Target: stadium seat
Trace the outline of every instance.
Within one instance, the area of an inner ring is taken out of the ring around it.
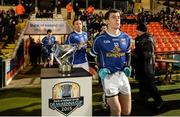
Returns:
[[[156,52],[163,52],[163,51],[159,46],[157,49],[156,47]]]

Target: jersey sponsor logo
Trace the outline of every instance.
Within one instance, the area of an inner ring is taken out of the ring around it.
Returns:
[[[63,82],[61,83],[55,84],[53,88],[52,89],[52,97],[53,98],[49,99],[49,108],[53,110],[55,110],[66,116],[70,115],[72,112],[78,108],[80,108],[83,104],[84,106],[84,97],[82,96],[80,96],[80,87],[78,83],[72,82]]]
[[[105,55],[108,57],[110,57],[119,58],[125,55],[125,52],[124,54],[118,46],[115,46],[112,51],[109,52]]]
[[[124,38],[120,39],[120,43],[123,43],[121,44],[126,45],[126,40],[127,39]]]
[[[104,40],[103,43],[108,44],[106,43],[110,43],[110,40]]]

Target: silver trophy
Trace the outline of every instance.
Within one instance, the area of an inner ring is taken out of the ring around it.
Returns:
[[[75,53],[78,48],[78,45],[76,44],[72,45],[64,44],[66,45],[56,44],[52,47],[53,54],[56,61],[58,62],[59,66],[59,72],[65,75],[68,74],[70,74],[72,72],[72,68],[73,68],[71,63],[69,63],[69,58]]]

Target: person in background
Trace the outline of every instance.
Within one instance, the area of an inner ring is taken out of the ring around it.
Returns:
[[[144,104],[147,104],[148,98],[148,96],[151,96],[155,101],[155,108],[157,109],[161,109],[163,105],[163,101],[160,95],[156,86],[155,85],[155,53],[154,55],[155,47],[155,43],[152,36],[147,32],[147,28],[145,24],[139,24],[137,27],[137,35],[138,35],[135,39],[135,49],[134,53],[135,57],[134,56],[135,62],[135,70],[136,78],[139,82],[139,88],[140,98],[136,101],[140,101]]]
[[[20,2],[16,7],[15,9],[16,13],[22,21],[23,22],[24,15],[25,13],[25,8],[24,7]]]
[[[107,25],[104,23],[103,22],[100,26],[100,31],[99,29],[97,36],[96,34],[95,38],[100,35],[104,33],[104,31],[105,33],[107,29]]]
[[[88,38],[87,33],[82,31],[82,21],[79,19],[74,19],[73,23],[74,27],[74,31],[70,33],[65,43],[68,44],[77,44],[79,46],[77,51],[75,53],[70,59],[70,63],[73,64],[73,67],[81,67],[88,71],[89,71],[89,67],[86,53],[87,44]]]
[[[55,43],[56,39],[55,38],[52,34],[52,30],[50,29],[48,29],[47,32],[47,36],[45,36],[42,40],[42,58],[44,63],[44,67],[47,67],[48,64],[50,68],[53,64],[53,60],[54,60],[53,54],[51,49]]]
[[[105,18],[107,26],[107,31],[100,35],[94,40],[92,48],[90,54],[95,57],[97,54],[98,58],[99,68],[100,69],[98,73],[102,81],[101,80],[106,99],[111,111],[111,115],[114,116],[120,116],[121,114],[125,115],[129,115],[131,111],[131,90],[128,78],[130,75],[130,45],[131,41],[130,36],[125,33],[124,33],[119,30],[120,26],[120,13],[118,10],[112,9],[105,13]]]
[[[38,64],[37,63],[37,55],[36,50],[37,52],[36,48],[36,44],[34,38],[32,38],[29,34],[30,43],[29,48],[29,52],[30,62],[31,66]]]
[[[37,64],[40,64],[41,62],[41,54],[42,44],[40,39],[37,39],[36,43],[36,47],[37,59]]]
[[[71,2],[70,2],[66,5],[67,15],[67,19],[71,19],[71,14],[73,10],[73,6]]]
[[[78,2],[75,2],[74,6],[73,4],[73,9],[75,13],[75,18],[78,18],[80,15],[80,8]]]
[[[88,14],[88,15],[92,15],[93,14],[95,10],[93,6],[91,4],[86,10]]]
[[[9,19],[9,21],[7,27],[7,32],[6,33],[8,37],[7,41],[9,42],[7,43],[15,43],[15,35],[16,29],[17,21],[15,16],[11,16]]]
[[[61,9],[62,5],[61,4],[61,0],[58,0],[57,3],[57,13],[61,14]]]

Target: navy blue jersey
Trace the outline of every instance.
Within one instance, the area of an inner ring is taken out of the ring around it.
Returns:
[[[84,45],[81,49],[77,50],[73,56],[71,57],[69,62],[72,64],[80,64],[86,62],[87,62],[87,57],[86,52],[87,44],[86,44],[88,40],[88,37],[86,32],[78,33],[74,31],[70,33],[66,41],[66,44],[73,44]]]
[[[53,36],[45,36],[42,40],[42,42],[43,46],[47,48],[49,53],[53,52],[51,50],[51,49],[55,43],[55,37]]]
[[[106,32],[97,37],[93,43],[93,46],[91,50],[91,55],[97,55],[99,60],[100,68],[107,68],[113,73],[117,71],[122,71],[126,63],[126,58],[125,53],[129,53],[130,51],[130,45],[131,41],[130,37],[126,34],[121,32],[118,36],[115,36],[110,34]]]

